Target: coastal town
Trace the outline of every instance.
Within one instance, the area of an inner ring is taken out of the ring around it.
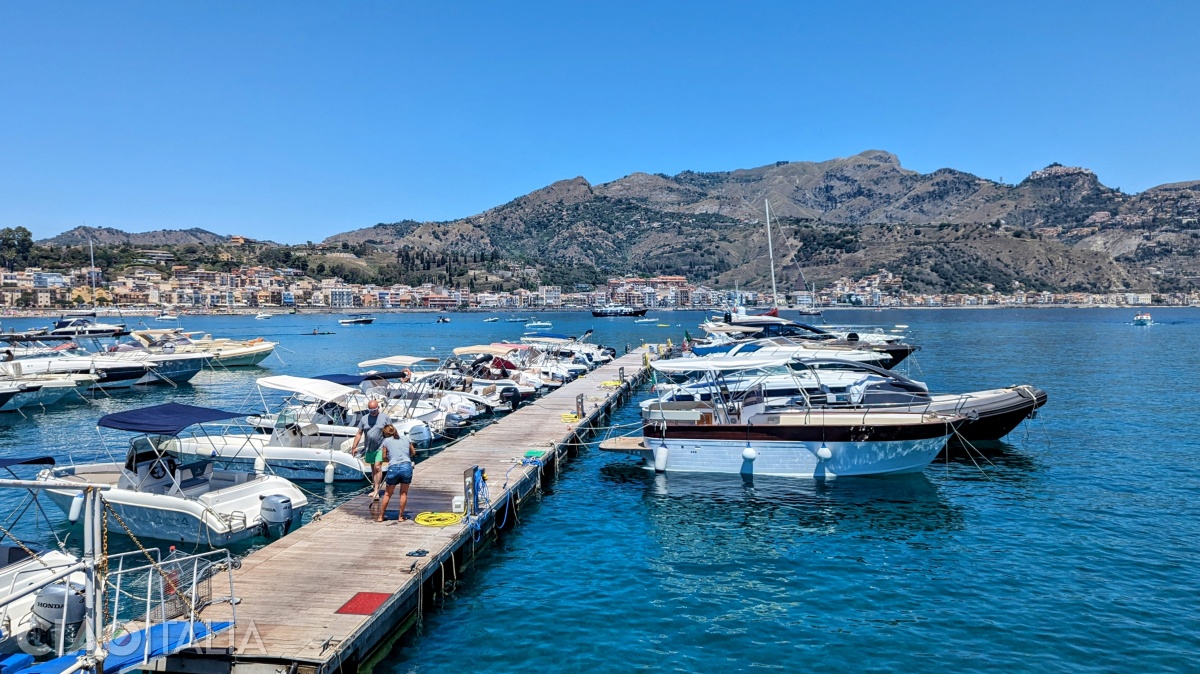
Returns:
[[[341,310],[556,310],[585,309],[613,304],[660,309],[708,308],[735,305],[762,306],[780,305],[801,308],[860,307],[883,308],[1073,306],[1200,306],[1200,292],[1174,293],[1122,292],[1100,293],[1058,293],[1019,288],[1003,292],[990,287],[979,293],[922,294],[905,290],[902,276],[885,270],[856,279],[842,278],[821,288],[781,291],[777,302],[770,292],[733,288],[713,288],[678,275],[609,278],[605,285],[579,284],[569,287],[536,284],[537,270],[517,269],[531,280],[528,286],[506,291],[481,291],[435,284],[385,286],[349,283],[338,277],[313,278],[300,269],[245,266],[226,272],[174,264],[167,273],[152,264],[129,267],[111,278],[96,266],[52,272],[38,268],[1,272],[0,303],[6,310],[39,310],[90,307],[152,308],[169,306],[196,312],[235,312],[242,309],[283,308],[336,311]],[[147,251],[147,262],[163,262],[153,258],[155,251]]]

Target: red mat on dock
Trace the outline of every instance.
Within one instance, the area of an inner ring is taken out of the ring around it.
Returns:
[[[339,614],[371,615],[387,601],[391,598],[390,594],[384,593],[360,592],[355,595],[345,604],[335,612]]]

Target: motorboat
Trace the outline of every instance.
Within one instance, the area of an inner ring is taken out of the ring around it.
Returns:
[[[441,324],[448,323],[452,322],[448,316],[438,316],[435,322]]]
[[[1153,321],[1150,312],[1140,312],[1133,318],[1133,325],[1140,326],[1145,326],[1152,325]]]
[[[498,322],[500,318],[492,316],[494,317],[489,317],[484,319],[483,322],[486,323],[491,323]]]
[[[634,323],[639,324],[656,324],[658,319],[652,318],[639,318],[634,321]]]
[[[623,305],[606,305],[608,306],[597,307],[592,309],[592,313],[593,317],[643,317],[647,312],[649,308],[636,308]]]
[[[96,383],[97,375],[68,373],[56,374],[23,374],[19,361],[15,363],[0,363],[0,412],[13,412],[32,407],[44,408],[53,405],[72,393],[80,394]]]
[[[351,314],[346,318],[338,320],[339,324],[344,325],[365,325],[373,323],[375,321],[375,317],[371,314],[359,313],[361,314]]]
[[[511,316],[505,319],[505,322],[514,323],[526,323],[533,320],[532,318],[527,319],[521,317]]]
[[[40,597],[44,600],[51,594],[61,595],[69,588],[82,586],[85,576],[80,572],[70,572],[70,567],[78,563],[78,559],[67,553],[9,540],[0,542],[0,601],[6,602],[0,610],[0,656],[26,651],[37,656],[51,652],[56,645],[53,639],[48,639],[46,615],[35,615],[35,605]],[[52,457],[0,458],[0,467],[16,477],[11,468],[22,465],[53,466],[55,462]],[[73,631],[70,637],[64,634],[65,648],[78,648],[83,633]],[[66,572],[67,578],[48,592],[35,592],[37,588],[55,581]]]
[[[159,321],[176,321],[180,318],[176,315],[166,311],[164,311],[157,315],[154,320]]]
[[[212,457],[194,456],[195,460],[183,463],[177,459],[180,432],[194,425],[240,418],[246,414],[172,403],[101,416],[99,427],[138,433],[131,441],[124,460],[58,467],[41,471],[38,480],[58,483],[97,484],[107,488],[104,499],[111,508],[108,518],[110,532],[128,531],[135,536],[219,547],[261,535],[280,536],[299,526],[308,501],[304,493],[283,477],[251,472],[215,469]],[[72,504],[83,497],[82,490],[61,486],[46,488],[47,496],[66,513],[78,512]]]
[[[657,471],[708,472],[814,478],[885,475],[920,472],[936,457],[965,416],[924,410],[812,408],[796,409],[771,409],[759,388],[738,396],[719,395],[709,400],[655,401],[643,408],[642,437],[613,438],[601,444],[602,450],[632,454]],[[710,365],[704,372],[711,380],[740,366],[729,364]],[[677,372],[678,360],[653,361],[654,371],[666,374]]]
[[[838,331],[799,323],[769,315],[753,316],[726,313],[723,320],[709,321],[700,326],[709,336],[707,340],[695,340],[691,350],[698,355],[710,355],[730,350],[739,342],[779,337],[825,346],[839,346],[877,351],[888,354],[890,368],[896,366],[920,347],[903,342],[903,335],[887,333],[876,327],[847,329]]]
[[[11,376],[40,375],[94,375],[90,388],[108,390],[130,388],[146,376],[154,364],[148,361],[123,359],[102,355],[63,355],[59,356],[23,359],[0,364],[0,374],[6,373]]]
[[[263,312],[255,314],[254,319],[257,320],[267,320],[271,319],[273,315],[269,313]]]
[[[164,349],[152,350],[138,341],[115,344],[103,353],[106,357],[133,362],[141,362],[147,364],[147,372],[135,384],[165,384],[174,386],[191,380],[208,365],[213,356],[204,351],[188,351],[177,353],[169,346]]]
[[[213,338],[210,334],[197,332],[187,332],[177,329],[149,329],[130,332],[130,337],[154,353],[207,353],[210,358],[210,364],[214,367],[256,366],[273,353],[278,343],[266,340],[260,337],[248,340],[240,340],[225,338]]]
[[[548,330],[553,328],[552,323],[547,321],[532,321],[525,323],[525,328],[529,330]]]
[[[85,315],[65,316],[55,322],[49,331],[50,335],[77,337],[106,337],[123,335],[127,333],[125,324],[113,324],[97,322],[94,314],[83,314]]]
[[[712,357],[705,359],[679,359],[664,367],[675,378],[681,375],[693,377],[681,384],[663,382],[655,385],[656,398],[642,403],[643,411],[655,403],[688,400],[708,401],[723,395],[738,397],[759,389],[769,410],[797,408],[873,408],[958,414],[966,417],[958,428],[958,437],[968,441],[1001,439],[1047,402],[1047,392],[1028,384],[959,394],[931,394],[925,384],[885,369],[857,362],[835,359],[794,359],[763,358],[754,363],[727,358]],[[721,373],[717,378],[694,377],[710,368]],[[715,380],[719,388],[712,387]]]

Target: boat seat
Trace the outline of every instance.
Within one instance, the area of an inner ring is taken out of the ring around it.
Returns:
[[[214,468],[210,462],[204,461],[183,465],[175,470],[175,480],[178,486],[172,486],[171,493],[186,493],[199,487],[209,485]]]
[[[210,488],[213,491],[230,487],[245,483],[253,476],[249,473],[233,471],[214,470],[209,480]]]

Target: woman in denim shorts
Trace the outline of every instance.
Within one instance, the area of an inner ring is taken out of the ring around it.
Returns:
[[[381,445],[384,461],[389,463],[385,476],[385,492],[376,521],[382,522],[386,517],[387,507],[397,485],[400,486],[398,521],[406,521],[405,510],[407,503],[407,495],[413,476],[414,460],[416,455],[415,445],[402,441],[394,425],[388,424],[382,428],[384,439]]]

